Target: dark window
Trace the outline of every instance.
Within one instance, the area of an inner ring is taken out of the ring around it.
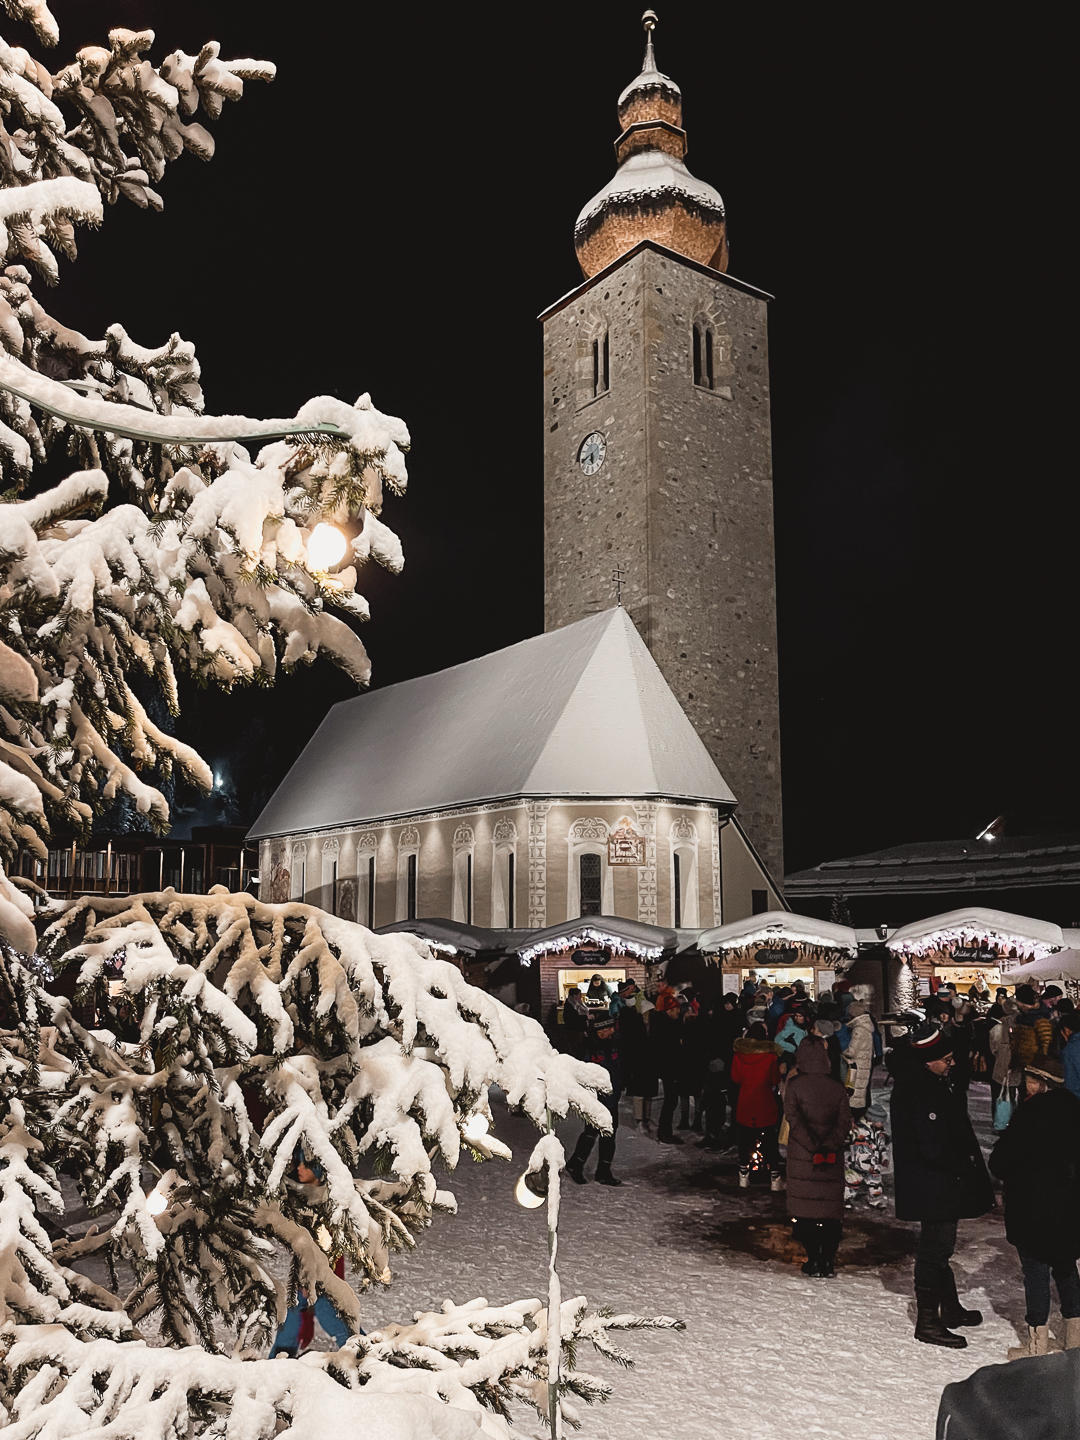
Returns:
[[[680,928],[682,921],[681,869],[681,858],[677,852],[673,857],[674,865],[673,875],[674,879],[674,928]]]
[[[375,907],[375,856],[371,855],[368,859],[367,882],[367,925],[368,929],[374,929]]]
[[[610,387],[610,354],[609,335],[605,332],[603,343],[603,389],[606,393]]]
[[[581,855],[579,863],[580,915],[599,915],[601,911],[601,859],[599,855],[591,853]]]
[[[702,385],[702,340],[700,328],[696,323],[693,327],[693,379],[695,385]]]
[[[593,398],[608,391],[610,382],[610,349],[608,333],[605,332],[602,341],[598,338],[593,340],[592,345],[593,373]]]
[[[512,930],[515,926],[515,857],[513,853],[509,853],[507,859],[507,926]]]
[[[592,346],[593,370],[593,397],[597,396],[600,392],[600,356],[599,341],[594,338]]]
[[[705,333],[706,362],[705,371],[705,382],[708,388],[713,389],[713,335],[711,329],[707,329]]]
[[[756,915],[768,912],[768,890],[754,889],[752,892],[752,914]]]
[[[465,907],[466,913],[465,918],[467,923],[471,924],[473,916],[473,856],[471,852],[466,856],[466,902]]]
[[[416,919],[417,891],[417,857],[414,853],[407,857],[407,914],[405,918],[410,919]]]

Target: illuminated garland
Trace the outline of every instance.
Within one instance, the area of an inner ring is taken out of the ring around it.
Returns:
[[[921,937],[899,941],[888,940],[888,947],[895,953],[918,958],[936,954],[952,957],[958,948],[983,948],[993,950],[999,959],[1013,959],[1027,963],[1048,957],[1061,947],[1055,945],[1017,936],[961,924],[930,933]]]
[[[836,961],[843,958],[850,962],[854,960],[857,951],[852,947],[805,942],[779,936],[768,936],[758,940],[744,941],[734,946],[703,952],[705,959],[713,963],[724,963],[732,960],[741,966],[753,965],[760,950],[798,950],[800,958],[815,961]]]
[[[583,942],[591,941],[620,954],[629,954],[646,961],[657,960],[663,955],[663,946],[648,946],[613,936],[587,925],[570,936],[562,937],[523,948],[516,952],[522,965],[527,967],[539,955],[560,953],[580,947]]]

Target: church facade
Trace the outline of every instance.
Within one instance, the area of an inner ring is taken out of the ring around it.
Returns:
[[[261,895],[274,900],[301,899],[373,928],[408,919],[438,917],[494,929],[541,929],[586,915],[617,916],[671,929],[700,929],[782,904],[775,886],[737,821],[735,798],[680,707],[624,609],[615,608],[463,665],[342,702],[333,708],[249,833],[260,849]]]

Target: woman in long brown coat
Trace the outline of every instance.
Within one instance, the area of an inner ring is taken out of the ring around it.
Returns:
[[[789,1212],[795,1217],[794,1237],[805,1247],[808,1259],[801,1269],[807,1276],[828,1277],[834,1274],[834,1260],[841,1239],[844,1208],[844,1147],[853,1123],[845,1086],[831,1075],[827,1049],[822,1039],[809,1036],[801,1042],[796,1053],[797,1072],[788,1082],[783,1103],[789,1127],[787,1170],[787,1195]]]

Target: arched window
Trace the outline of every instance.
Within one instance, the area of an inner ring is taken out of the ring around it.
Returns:
[[[579,857],[579,895],[580,899],[579,910],[581,916],[600,915],[602,908],[602,863],[599,854],[586,852]]]
[[[671,866],[672,923],[675,928],[695,928],[699,926],[698,868],[698,836],[696,827],[686,817],[681,817],[672,824],[670,832]]]
[[[567,919],[575,919],[584,914],[614,914],[614,887],[612,867],[608,863],[608,848],[609,826],[601,817],[584,817],[571,824],[568,839]],[[595,908],[586,910],[586,903]]]
[[[692,329],[693,377],[695,386],[710,389],[714,389],[714,336],[711,324],[703,320],[694,321]]]
[[[515,923],[515,898],[517,829],[513,821],[504,818],[496,823],[493,833],[492,881],[492,912],[491,923],[493,927],[513,928]]]
[[[374,929],[375,922],[376,874],[377,835],[371,833],[363,834],[358,843],[357,875],[358,889],[356,919],[370,929]]]
[[[605,330],[603,335],[595,337],[592,342],[593,378],[592,394],[594,398],[608,391],[610,387],[610,346],[609,333]]]
[[[461,825],[454,834],[454,884],[452,906],[452,918],[470,925],[473,920],[474,842],[474,832],[471,826]]]
[[[420,846],[419,831],[411,825],[401,832],[398,843],[397,919],[417,919],[418,869],[418,854]]]

